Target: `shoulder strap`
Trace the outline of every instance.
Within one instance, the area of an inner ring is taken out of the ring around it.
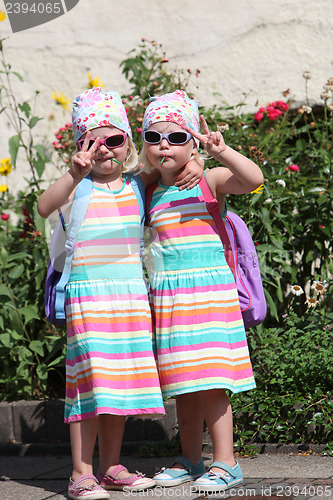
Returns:
[[[203,176],[199,182],[199,186],[203,195],[204,200],[206,203],[207,209],[213,218],[217,227],[224,248],[226,260],[236,280],[236,273],[235,266],[234,257],[230,241],[223,221],[220,212],[219,203],[213,196],[208,185],[204,176]]]
[[[145,200],[145,207],[146,217],[146,221],[149,225],[149,216],[150,206],[152,199],[153,194],[157,186],[158,186],[158,182],[155,182],[147,187],[146,189]]]
[[[145,215],[144,205],[145,195],[145,187],[143,182],[140,176],[136,174],[137,175],[129,174],[128,178],[132,186],[134,193],[135,193],[138,200],[141,218],[141,224],[144,225]]]
[[[145,214],[145,210],[144,208],[145,204],[144,199],[145,201],[145,187],[143,182],[141,178],[138,174],[129,174],[127,177],[129,180],[138,201],[140,211],[141,221],[140,249],[140,254],[142,258],[144,250],[144,240],[143,238],[144,234]]]
[[[84,220],[89,203],[92,189],[92,180],[90,174],[77,185],[77,187],[73,203],[71,208],[69,222],[67,230],[65,248],[66,258],[62,275],[56,287],[56,292],[55,311],[57,319],[64,319],[65,317],[64,309],[65,295],[65,287],[69,279],[74,249],[74,244],[79,230]]]

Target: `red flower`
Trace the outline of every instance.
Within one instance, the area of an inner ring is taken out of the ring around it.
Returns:
[[[299,166],[298,166],[294,164],[293,164],[289,166],[288,169],[289,170],[295,172],[297,172],[299,170]]]
[[[259,111],[260,112],[258,112],[254,115],[254,119],[259,122],[261,122],[262,118],[263,120],[264,115],[263,113]]]
[[[265,114],[267,114],[268,118],[272,121],[278,119],[283,113],[289,109],[289,105],[286,103],[282,101],[275,101],[274,103],[268,104],[266,108],[264,107],[259,108],[259,111],[254,115],[254,119],[259,122],[263,119]]]
[[[7,214],[2,214],[1,217],[1,219],[5,221],[9,219],[9,215]]]
[[[278,109],[274,109],[273,107],[273,111],[270,111],[268,115],[270,120],[272,121],[277,119],[278,118],[282,115],[282,111]]]

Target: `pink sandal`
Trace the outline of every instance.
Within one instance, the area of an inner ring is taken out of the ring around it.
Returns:
[[[144,490],[152,487],[156,484],[154,480],[149,478],[146,478],[145,475],[137,471],[129,477],[121,479],[117,479],[117,477],[121,471],[126,471],[128,472],[127,468],[119,464],[113,468],[112,473],[107,475],[103,475],[99,470],[97,476],[99,483],[104,489],[109,490],[120,490],[135,491]]]
[[[109,500],[109,495],[98,483],[96,477],[92,474],[82,474],[75,482],[70,478],[69,482],[68,491],[68,496],[70,499],[77,500],[85,499],[90,500]],[[79,486],[85,481],[89,479],[95,482],[91,485],[85,486]]]

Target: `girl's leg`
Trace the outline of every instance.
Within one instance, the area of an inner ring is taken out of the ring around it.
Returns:
[[[71,477],[73,481],[77,480],[82,474],[88,473],[93,474],[93,453],[97,435],[98,425],[98,417],[92,418],[70,423],[70,435],[72,455],[73,465],[73,471]],[[91,484],[91,480],[87,480],[87,484],[83,482],[81,486],[85,486]]]
[[[196,464],[201,460],[202,452],[203,424],[203,416],[200,407],[199,393],[190,393],[176,396],[176,404],[179,429],[182,451],[182,455],[187,459],[194,464]],[[184,468],[181,464],[180,468]]]
[[[105,414],[99,416],[99,427],[98,431],[99,441],[99,448],[100,472],[104,475],[110,474],[115,466],[119,464],[122,443],[125,425],[126,417],[115,415]],[[132,474],[122,470],[117,476],[118,479],[122,479],[131,476]]]
[[[231,404],[228,397],[223,389],[215,389],[200,392],[200,402],[212,442],[214,454],[214,461],[221,461],[232,467],[236,465],[233,453],[233,421]],[[219,473],[219,469],[215,468],[211,469]]]

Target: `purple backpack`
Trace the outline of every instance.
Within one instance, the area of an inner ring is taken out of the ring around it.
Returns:
[[[245,328],[256,326],[263,322],[266,316],[267,309],[265,296],[261,279],[258,259],[255,247],[249,231],[243,220],[237,215],[229,210],[227,213],[226,222],[224,223],[221,216],[218,202],[213,196],[203,176],[199,183],[208,210],[216,223],[223,245],[227,262],[234,276],[237,287],[242,315]]]

